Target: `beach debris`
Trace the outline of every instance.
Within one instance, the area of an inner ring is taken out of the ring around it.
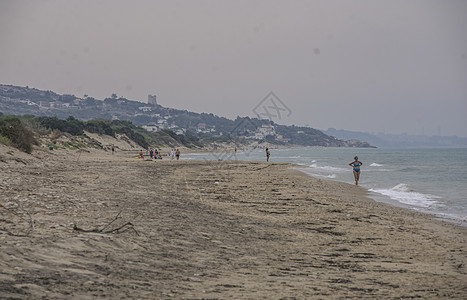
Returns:
[[[25,214],[28,218],[29,226],[24,235],[22,234],[17,234],[9,231],[5,229],[0,229],[2,231],[6,232],[8,235],[22,237],[29,235],[29,233],[31,233],[34,228],[34,221],[29,211],[25,210],[21,202],[17,200],[16,203],[12,202],[8,202],[7,205],[9,204],[10,207],[0,204],[0,208],[4,209],[10,213],[19,217],[22,219],[26,219],[24,217]],[[16,207],[17,207],[21,210],[22,214],[22,215],[18,213],[12,209]]]
[[[26,233],[27,234],[29,234],[34,228],[34,220],[32,218],[31,214],[23,208],[23,204],[22,206],[21,202],[18,202],[18,206],[20,207],[21,211],[29,217],[29,227]]]
[[[114,218],[101,229],[97,228],[93,229],[86,229],[80,228],[75,224],[73,224],[73,230],[81,232],[90,233],[98,233],[107,234],[117,232],[122,229],[124,228],[128,228],[132,229],[135,233],[136,235],[140,235],[139,234],[134,227],[134,226],[131,222],[127,222],[122,225],[115,228],[114,229],[106,230],[112,224],[118,219],[122,211],[120,211]]]

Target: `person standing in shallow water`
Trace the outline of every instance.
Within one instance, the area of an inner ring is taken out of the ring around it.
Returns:
[[[269,162],[270,154],[270,152],[268,148],[266,148],[266,154],[267,162]]]
[[[360,171],[360,166],[362,166],[362,162],[358,160],[358,156],[355,156],[353,162],[349,163],[349,166],[353,167],[353,172],[355,180],[355,185],[359,186],[358,185],[359,180],[361,169]]]

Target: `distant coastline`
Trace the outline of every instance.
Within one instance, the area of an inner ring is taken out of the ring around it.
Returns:
[[[27,87],[0,84],[0,110],[3,114],[24,115],[31,115],[47,117],[56,117],[60,119],[67,119],[71,116],[82,121],[89,121],[97,119],[111,121],[131,121],[134,125],[141,126],[149,134],[160,132],[165,132],[171,136],[184,136],[186,140],[199,141],[199,145],[215,146],[219,144],[253,145],[302,146],[344,147],[374,147],[370,143],[355,139],[343,140],[326,134],[319,130],[310,127],[290,126],[278,124],[275,119],[267,119],[244,117],[238,117],[232,120],[209,113],[198,113],[165,107],[157,104],[156,95],[148,95],[148,103],[131,100],[113,94],[108,98],[101,100],[85,95],[81,97],[73,95],[61,95],[51,91],[45,91]]]
[[[435,135],[431,136],[421,135],[397,134],[389,134],[381,133],[373,134],[364,132],[350,131],[341,129],[339,130],[332,128],[322,131],[327,134],[345,140],[353,138],[366,141],[379,148],[467,148],[467,138],[455,136],[445,136]]]

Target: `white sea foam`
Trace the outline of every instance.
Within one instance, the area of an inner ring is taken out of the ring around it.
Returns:
[[[374,163],[373,163],[368,166],[373,167],[379,167],[384,166],[382,164]]]
[[[369,191],[381,194],[389,197],[394,200],[396,200],[402,203],[416,206],[420,207],[427,208],[434,206],[434,205],[439,206],[439,203],[435,200],[441,198],[434,195],[429,194],[425,194],[413,191],[412,192],[407,184],[401,183],[389,189],[370,189]]]
[[[326,175],[316,173],[312,173],[308,172],[304,169],[298,169],[305,173],[309,175],[310,176],[317,178],[330,179],[334,179],[336,178],[336,174]]]
[[[310,165],[310,168],[317,169],[324,171],[333,172],[337,172],[348,171],[348,169],[341,168],[329,166],[319,166],[315,163],[314,163]]]

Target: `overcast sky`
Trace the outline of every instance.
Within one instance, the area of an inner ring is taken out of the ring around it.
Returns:
[[[321,129],[333,128],[373,132],[427,134],[457,135],[467,137],[467,1],[438,0],[384,1],[373,0],[319,1],[174,1],[42,1],[0,0],[0,83],[32,87],[80,96],[85,94],[100,99],[116,94],[130,99],[147,102],[147,94],[156,94],[161,105],[201,112],[210,112],[231,118],[238,116],[254,116],[253,109],[270,91],[274,92],[291,111],[290,116],[275,121],[284,124],[308,125]]]

